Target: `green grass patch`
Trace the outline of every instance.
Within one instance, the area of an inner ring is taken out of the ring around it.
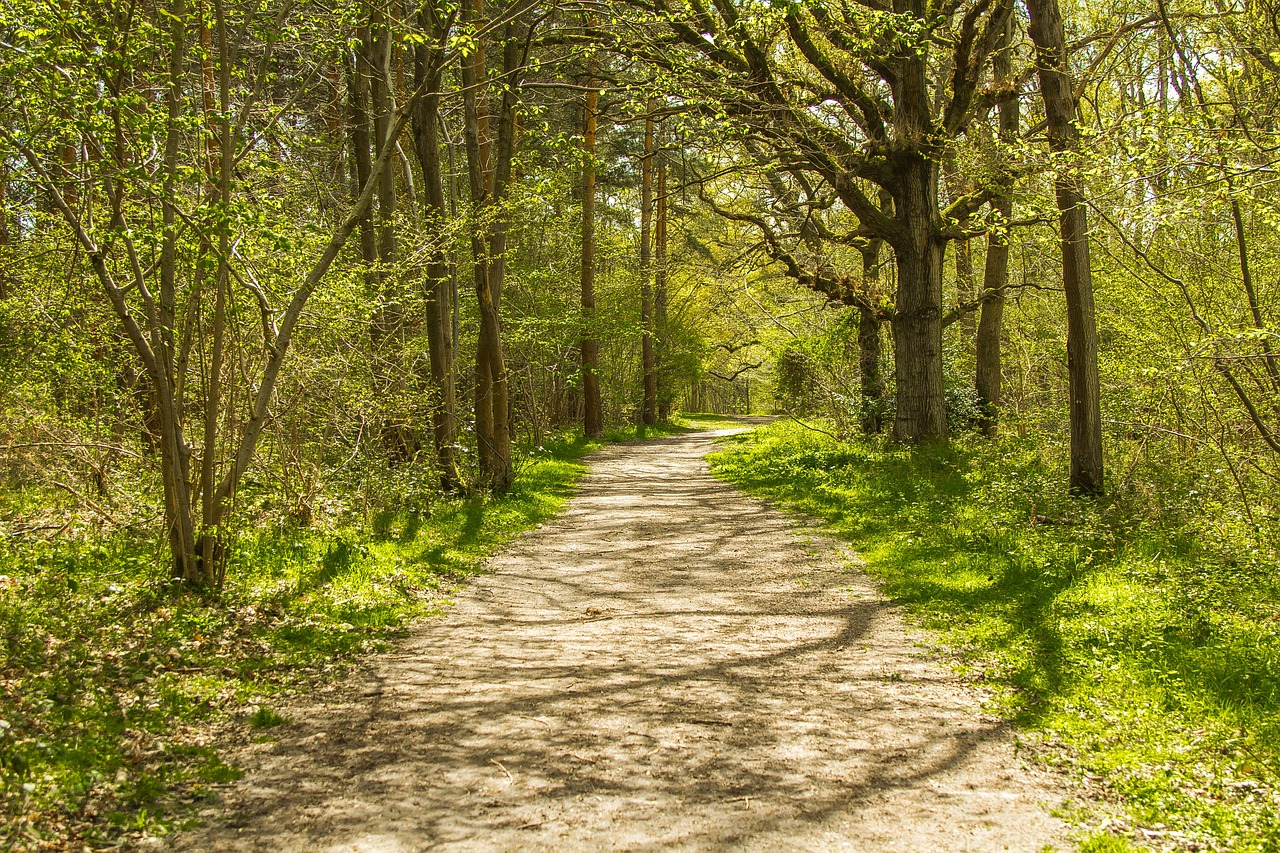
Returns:
[[[1119,850],[1131,843],[1199,849],[1270,850],[1280,848],[1280,585],[1274,552],[1239,527],[1236,535],[1218,536],[1231,522],[1170,494],[1197,494],[1184,483],[1166,483],[1160,504],[1114,496],[1098,505],[1065,496],[1064,448],[1015,438],[994,443],[962,438],[947,446],[909,450],[875,441],[841,443],[792,423],[779,423],[730,440],[712,459],[713,471],[750,492],[821,519],[860,550],[868,570],[919,623],[937,632],[967,676],[994,689],[996,709],[1043,743],[1045,759],[1070,771],[1096,798],[1072,818],[1086,827],[1118,803],[1121,817],[1088,841],[1089,850]]]
[[[572,435],[549,442],[523,457],[514,488],[504,497],[440,498],[339,520],[329,529],[299,526],[283,516],[249,514],[229,548],[228,584],[220,597],[172,585],[162,576],[163,550],[155,540],[126,532],[106,537],[89,532],[47,541],[37,537],[0,537],[0,849],[35,850],[43,843],[110,845],[165,834],[211,792],[211,787],[236,779],[240,772],[220,758],[218,744],[247,740],[288,721],[273,709],[291,694],[338,677],[359,656],[387,648],[413,620],[441,612],[461,583],[510,538],[555,516],[586,468],[579,458],[598,445]],[[19,512],[39,506],[37,496],[14,494],[5,510]]]

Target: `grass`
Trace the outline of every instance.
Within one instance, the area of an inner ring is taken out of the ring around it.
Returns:
[[[126,531],[107,536],[87,528],[52,539],[13,537],[0,538],[0,850],[70,849],[125,844],[181,826],[218,785],[236,779],[240,772],[221,757],[220,746],[268,734],[289,721],[274,708],[291,694],[337,678],[359,657],[388,647],[416,619],[440,613],[458,587],[510,538],[554,516],[586,468],[579,459],[598,444],[570,435],[536,449],[522,462],[514,488],[504,497],[443,498],[388,507],[357,517],[339,517],[332,527],[302,526],[282,514],[244,510],[243,529],[230,546],[227,587],[219,597],[171,585],[161,576],[162,553],[155,539]],[[624,441],[720,425],[719,419],[694,417],[666,426],[612,430],[609,440]],[[1,499],[10,518],[38,515],[49,496],[13,490]]]
[[[778,423],[732,440],[712,461],[715,473],[753,493],[820,519],[856,546],[885,592],[951,648],[963,673],[991,689],[994,706],[1043,747],[1038,752],[1082,785],[1083,800],[1069,817],[1084,828],[1086,850],[1165,849],[1277,850],[1280,845],[1280,583],[1273,550],[1230,523],[1229,513],[1171,500],[1172,493],[1197,494],[1186,482],[1163,483],[1158,506],[1117,495],[1099,505],[1063,495],[1062,448],[1010,438],[994,444],[973,439],[911,451],[876,442],[838,442],[794,424]]]

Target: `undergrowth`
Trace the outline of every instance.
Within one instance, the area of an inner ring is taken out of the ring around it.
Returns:
[[[1280,590],[1274,541],[1221,508],[1206,503],[1198,473],[1171,466],[1164,482],[1110,496],[1098,504],[1064,495],[1063,448],[1011,437],[994,443],[962,438],[947,446],[908,450],[876,441],[839,442],[795,424],[779,423],[732,440],[711,460],[716,474],[752,492],[821,519],[856,547],[886,592],[954,651],[961,671],[992,688],[996,709],[1044,744],[1039,752],[1080,784],[1084,797],[1069,818],[1086,828],[1085,850],[1162,849],[1274,850],[1280,848]]]
[[[243,512],[250,520],[230,544],[226,587],[218,596],[172,584],[161,574],[165,550],[149,528],[123,528],[110,533],[68,517],[66,524],[12,524],[0,541],[0,849],[76,849],[132,843],[183,825],[216,788],[240,774],[221,757],[225,744],[263,736],[289,721],[277,708],[293,693],[337,678],[361,656],[387,647],[415,619],[440,612],[453,592],[505,541],[555,515],[586,468],[578,459],[596,445],[579,436],[564,437],[527,453],[511,493],[497,499],[484,496],[403,501],[323,519],[308,511],[306,524],[264,498]],[[48,510],[49,494],[13,490],[1,497],[4,518],[23,519]],[[663,435],[719,422],[694,419],[676,425],[612,430],[614,442]],[[58,531],[52,539],[29,534],[47,527]]]

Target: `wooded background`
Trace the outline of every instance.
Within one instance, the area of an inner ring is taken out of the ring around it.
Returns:
[[[565,429],[660,421],[681,410],[779,412],[913,444],[965,434],[1030,437],[1061,462],[1061,486],[1085,497],[1124,493],[1226,534],[1274,544],[1280,452],[1280,271],[1277,267],[1277,83],[1280,79],[1280,17],[1263,1],[1082,4],[1055,0],[868,0],[851,4],[717,1],[443,3],[41,2],[0,3],[0,427],[8,538],[62,533],[48,496],[61,495],[99,527],[133,527],[164,539],[170,573],[195,584],[221,586],[236,532],[266,517],[305,523],[453,492],[509,489],[525,455]]]

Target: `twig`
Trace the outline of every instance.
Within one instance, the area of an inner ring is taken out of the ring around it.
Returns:
[[[495,759],[491,759],[491,763],[497,766],[507,777],[510,783],[514,785],[514,779],[512,775],[503,764]]]
[[[56,481],[51,484],[67,491],[74,496],[91,509],[98,513],[113,525],[119,526],[119,522],[117,522],[111,514],[69,485]]]
[[[834,434],[821,428],[809,425],[794,415],[788,412],[787,417],[803,427],[812,431],[826,435],[835,441],[839,442],[840,438]]]
[[[2,447],[5,451],[10,452],[16,449],[23,449],[53,447],[62,448],[91,448],[108,450],[130,456],[139,459],[146,459],[143,455],[129,449],[120,446],[100,443],[86,442],[28,442],[30,443],[7,444]]]

